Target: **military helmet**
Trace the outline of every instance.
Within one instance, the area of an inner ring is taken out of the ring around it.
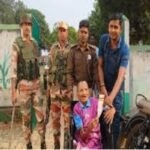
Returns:
[[[24,23],[30,23],[32,26],[32,16],[30,14],[27,14],[23,15],[20,19],[20,25],[22,25]]]

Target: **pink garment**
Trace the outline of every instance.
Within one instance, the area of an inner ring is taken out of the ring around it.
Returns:
[[[89,133],[89,136],[85,139],[83,140],[80,136],[80,130],[76,130],[75,137],[76,142],[75,144],[77,149],[102,149],[101,137],[100,128],[100,124],[98,123],[96,127],[92,129],[91,133]],[[83,108],[80,102],[78,102],[74,107],[74,115],[79,115],[82,120],[83,125],[83,129],[87,128],[88,124],[94,119],[97,117],[97,111],[98,103],[98,99],[94,97],[90,98],[89,99],[89,104],[91,105],[84,107]]]

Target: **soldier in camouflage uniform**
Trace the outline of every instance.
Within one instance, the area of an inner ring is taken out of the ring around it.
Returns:
[[[41,139],[41,149],[46,148],[45,143],[44,121],[44,117],[42,107],[41,95],[40,86],[40,82],[39,78],[40,76],[39,72],[38,55],[38,46],[36,41],[32,38],[31,33],[32,24],[32,20],[31,16],[27,15],[22,16],[21,21],[20,19],[21,33],[21,37],[16,38],[15,42],[13,44],[11,64],[13,66],[11,67],[12,73],[12,103],[15,104],[17,97],[17,100],[21,107],[21,109],[23,124],[24,135],[26,142],[27,149],[32,149],[31,138],[32,129],[31,124],[31,104],[33,108],[34,109],[37,121],[37,126]]]
[[[49,76],[51,103],[51,108],[52,126],[53,130],[54,142],[55,149],[59,149],[60,147],[60,124],[61,110],[63,114],[64,124],[64,148],[68,148],[68,143],[66,143],[68,140],[69,128],[69,124],[70,102],[69,94],[68,96],[67,93],[66,76],[67,72],[66,71],[67,60],[68,54],[70,50],[70,46],[67,39],[68,39],[68,25],[63,21],[62,21],[57,24],[58,40],[58,42],[52,45],[50,52],[50,61]]]

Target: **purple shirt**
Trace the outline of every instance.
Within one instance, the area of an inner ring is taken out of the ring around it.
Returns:
[[[97,111],[98,103],[98,99],[94,97],[91,98],[90,97],[85,105],[84,105],[80,102],[79,102],[75,105],[73,110],[74,114],[74,119],[75,125],[77,128],[75,135],[75,137],[78,145],[79,143],[81,149],[82,148],[98,149],[102,148],[101,139],[100,126],[99,122],[96,127],[92,129],[91,133],[89,133],[89,137],[87,137],[87,139],[83,141],[81,137],[80,136],[80,128],[87,128],[88,124],[92,122],[91,121],[97,117]]]

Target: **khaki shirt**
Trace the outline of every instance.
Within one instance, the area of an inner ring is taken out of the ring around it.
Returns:
[[[95,47],[89,44],[87,44],[86,50],[82,51],[79,45],[78,44],[72,47],[68,57],[67,64],[67,73],[68,71],[67,80],[67,85],[69,89],[72,89],[73,85],[75,85],[80,81],[84,80],[88,83],[90,88],[92,88],[92,86],[94,86],[96,79],[96,78],[97,60]]]

